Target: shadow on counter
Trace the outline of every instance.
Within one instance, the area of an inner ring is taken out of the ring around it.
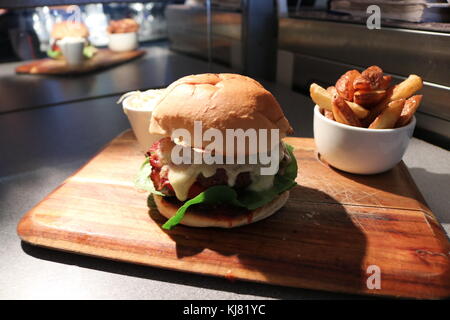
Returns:
[[[450,215],[445,213],[449,212],[448,211],[448,199],[450,199],[450,190],[448,186],[450,186],[450,174],[442,173],[434,173],[422,168],[413,167],[408,169],[409,170],[418,187],[423,194],[426,199],[429,199],[429,202],[435,204],[431,209],[440,222],[446,224],[450,224]],[[444,194],[437,195],[430,191],[427,184],[434,186],[433,190],[437,190],[440,186],[442,191],[444,189]],[[435,201],[431,200],[435,197],[439,197]]]
[[[237,228],[227,229],[193,228],[179,225],[169,231],[162,229],[176,244],[176,254],[178,259],[186,258],[205,266],[204,270],[233,281],[238,278],[249,279],[256,276],[257,281],[288,286],[319,288],[324,289],[343,290],[357,292],[365,288],[367,276],[362,267],[366,251],[366,237],[359,227],[355,225],[345,208],[334,199],[320,191],[302,186],[298,186],[290,191],[290,198],[284,207],[271,217],[253,224]],[[159,214],[152,198],[149,196],[149,216],[161,227],[167,220]],[[300,194],[310,195],[311,201],[299,201]],[[228,269],[228,273],[222,274],[217,269]],[[215,261],[212,265],[207,264],[210,259]]]
[[[343,207],[321,192],[316,190],[298,186],[291,193],[291,199],[286,206],[273,216],[267,219],[248,226],[232,229],[194,228],[179,226],[167,232],[176,243],[176,254],[178,258],[191,257],[201,254],[204,250],[211,250],[228,261],[227,257],[235,256],[238,265],[246,269],[260,273],[270,282],[278,282],[272,278],[276,267],[276,276],[288,273],[291,278],[299,277],[314,282],[332,281],[340,285],[365,286],[365,276],[360,269],[365,253],[366,242],[364,234],[355,226]],[[226,274],[222,277],[216,277],[173,271],[62,252],[38,247],[22,242],[22,250],[35,258],[123,275],[208,289],[279,299],[365,299],[369,297],[288,287],[234,280]],[[306,204],[301,216],[294,209],[300,205],[295,199],[298,192],[321,193],[316,196],[333,203],[330,210],[316,219],[309,214],[317,204],[312,203]],[[161,226],[166,220],[155,210],[149,210],[150,217]],[[294,243],[299,243],[297,248],[289,247]],[[343,251],[336,250],[337,246],[343,246]],[[216,236],[211,240],[210,235],[213,231]],[[261,243],[254,242],[253,239],[261,239]],[[318,254],[317,246],[322,248]]]
[[[234,282],[221,278],[212,277],[186,273],[121,262],[57,251],[31,245],[25,242],[21,241],[21,246],[25,253],[35,258],[70,265],[74,265],[83,268],[145,279],[201,288],[212,290],[225,291],[245,295],[252,295],[265,298],[284,299],[308,299],[312,300],[319,299],[371,299],[374,297],[327,292],[305,289],[300,289],[288,287],[247,282]]]

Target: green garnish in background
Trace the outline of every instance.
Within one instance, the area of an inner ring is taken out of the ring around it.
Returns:
[[[83,49],[83,56],[88,59],[92,58],[97,52],[99,50],[95,47],[90,45],[89,46],[85,46]],[[56,59],[62,56],[62,52],[58,50],[52,50],[51,48],[47,50],[47,55],[51,58]]]
[[[93,57],[96,54],[98,50],[96,47],[89,45],[90,46],[85,46],[83,49],[83,54],[85,58],[89,59]]]
[[[54,51],[50,49],[47,50],[47,55],[51,58],[56,59],[62,55],[62,52],[60,51]]]

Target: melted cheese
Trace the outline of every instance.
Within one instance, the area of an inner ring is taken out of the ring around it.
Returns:
[[[192,185],[196,180],[199,174],[201,174],[206,178],[213,176],[219,168],[225,169],[227,176],[227,184],[231,187],[235,185],[238,174],[245,172],[250,172],[252,182],[248,189],[255,191],[261,191],[272,187],[274,179],[274,175],[260,175],[260,171],[261,165],[254,164],[250,165],[209,165],[203,164],[179,165],[169,164],[169,168],[168,179],[174,190],[176,196],[179,200],[184,201],[187,199],[189,190]]]
[[[188,194],[192,185],[201,173],[206,179],[214,175],[219,168],[224,169],[227,175],[227,184],[231,187],[233,187],[239,174],[245,172],[249,172],[252,181],[248,188],[250,190],[259,192],[271,188],[273,185],[275,175],[261,175],[261,168],[265,165],[257,164],[213,164],[209,165],[205,164],[195,164],[185,165],[187,164],[175,165],[169,160],[165,166],[168,170],[168,179],[174,190],[176,196],[180,201],[184,201],[188,198]],[[286,156],[284,148],[279,148],[280,155],[279,158],[280,161]],[[161,154],[161,158],[163,158],[164,154]],[[278,166],[275,171],[278,172]]]

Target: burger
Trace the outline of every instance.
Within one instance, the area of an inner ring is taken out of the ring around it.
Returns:
[[[154,143],[146,154],[146,159],[142,165],[136,181],[136,186],[151,192],[159,213],[169,220],[162,227],[168,230],[178,224],[196,227],[216,227],[229,228],[249,224],[271,216],[285,204],[289,196],[289,190],[296,185],[297,165],[293,152],[293,148],[280,140],[293,131],[274,96],[258,82],[248,77],[236,74],[200,74],[183,77],[167,87],[156,103],[150,122],[149,133],[158,135],[162,138]],[[230,136],[237,143],[237,135],[231,135],[230,132],[251,132],[256,134],[257,141],[251,140],[252,135],[244,136],[245,146],[241,147],[234,143],[230,145]],[[199,122],[204,133],[211,129],[216,139],[197,139]],[[201,161],[180,162],[178,154],[184,154],[182,158],[191,160],[198,155]],[[263,154],[275,160],[270,164],[262,158]],[[221,142],[216,136],[224,137]],[[212,158],[218,161],[210,163]],[[185,133],[180,137],[179,132]]]
[[[57,59],[63,59],[64,57],[63,53],[59,44],[57,43],[63,40],[81,40],[85,43],[82,52],[84,58],[89,59],[93,57],[97,51],[97,49],[89,43],[88,39],[89,35],[89,31],[87,27],[83,23],[72,21],[63,21],[54,24],[52,28],[51,35],[51,39],[50,48],[47,52],[47,54],[50,58]]]

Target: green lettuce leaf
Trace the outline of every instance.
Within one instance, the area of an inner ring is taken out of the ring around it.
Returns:
[[[209,188],[195,197],[187,201],[177,210],[176,214],[167,221],[162,227],[163,228],[169,230],[173,227],[180,223],[189,207],[196,204],[222,204],[232,204],[236,206],[243,206],[237,199],[237,194],[235,190],[228,186],[220,185]]]
[[[296,185],[295,179],[297,175],[297,163],[294,155],[293,154],[293,147],[287,144],[285,144],[290,156],[291,160],[288,165],[284,168],[284,173],[275,175],[273,187],[272,188],[259,192],[247,190],[239,195],[237,193],[233,188],[225,185],[216,186],[209,188],[195,197],[185,202],[178,210],[175,215],[168,220],[162,227],[168,230],[180,223],[189,207],[196,204],[206,203],[209,204],[231,204],[235,206],[244,207],[250,210],[254,210],[272,201],[276,196],[290,189]]]
[[[49,49],[47,51],[47,55],[51,58],[56,59],[62,55],[62,52],[60,51],[56,51]]]
[[[286,166],[285,171],[283,176],[288,179],[293,180],[295,180],[297,176],[298,171],[298,167],[296,159],[294,153],[293,155],[294,147],[284,142],[283,143],[287,150],[288,151],[291,162]]]
[[[143,164],[142,164],[138,173],[135,179],[134,184],[137,189],[145,190],[157,195],[164,196],[164,194],[156,190],[155,189],[152,181],[149,177],[152,169],[150,163],[150,158],[146,156],[146,159]]]
[[[84,57],[89,59],[93,57],[97,52],[98,50],[94,46],[88,45],[90,46],[85,46],[83,49],[83,53]]]

